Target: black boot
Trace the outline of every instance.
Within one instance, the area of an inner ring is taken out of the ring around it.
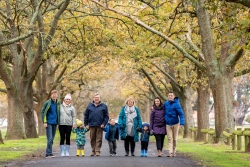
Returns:
[[[132,153],[131,151],[131,156],[135,156],[133,151]]]
[[[128,156],[129,154],[129,152],[127,150],[125,156]]]

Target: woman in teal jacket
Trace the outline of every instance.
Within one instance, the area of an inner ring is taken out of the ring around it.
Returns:
[[[124,140],[124,145],[126,154],[124,155],[127,156],[128,156],[129,152],[129,145],[130,145],[131,156],[135,156],[134,154],[135,146],[135,142],[138,142],[139,140],[139,135],[137,131],[137,129],[141,128],[142,124],[142,120],[140,114],[140,112],[138,108],[134,106],[135,104],[135,102],[133,98],[128,98],[126,101],[125,107],[124,105],[120,111],[118,123],[120,127],[120,136],[121,140]]]

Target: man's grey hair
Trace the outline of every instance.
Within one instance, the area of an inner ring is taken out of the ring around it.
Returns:
[[[95,93],[94,96],[94,97],[99,96],[100,98],[100,94],[99,93]]]

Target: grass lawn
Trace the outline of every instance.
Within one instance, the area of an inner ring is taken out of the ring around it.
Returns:
[[[179,138],[178,141],[177,147],[177,151],[183,153],[187,156],[188,156],[197,161],[202,165],[212,167],[250,167],[250,154],[244,153],[244,151],[240,151],[232,150],[232,147],[224,144],[204,144],[204,142],[194,142],[193,139],[187,139]],[[167,140],[165,140],[165,147],[167,150]],[[155,141],[154,137],[152,135],[151,139],[151,141]]]
[[[4,144],[0,144],[0,167],[1,167],[1,163],[8,162],[21,159],[25,159],[28,158],[24,155],[30,155],[30,157],[37,151],[41,151],[39,152],[45,151],[47,143],[46,136],[39,136],[39,138],[30,139],[20,140],[4,140]],[[59,145],[59,133],[57,130],[54,142],[54,145],[55,147]],[[6,133],[6,130],[1,130],[2,132],[3,139]]]

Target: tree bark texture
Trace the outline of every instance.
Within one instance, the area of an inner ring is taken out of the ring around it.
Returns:
[[[0,130],[0,144],[4,144],[2,136],[1,129]]]
[[[192,92],[193,92],[192,88],[182,88],[182,91],[180,97],[179,95],[180,101],[180,103],[182,107],[185,117],[184,133],[183,138],[186,138],[191,136],[191,134],[189,130],[189,126],[190,127],[194,126],[193,109],[192,110],[191,100]]]
[[[21,105],[20,106],[21,102],[20,100],[19,102],[19,98],[15,95],[10,95],[10,93],[8,90],[8,123],[6,135],[6,139],[25,139],[26,137],[24,131],[23,115],[23,111]]]
[[[199,84],[197,89],[198,99],[197,116],[197,125],[198,127],[197,136],[195,140],[196,141],[204,141],[204,135],[205,134],[201,133],[201,129],[209,129],[209,101],[210,95],[209,86],[207,85],[203,85]],[[201,78],[202,76],[202,75],[201,71],[198,71],[198,78]]]

